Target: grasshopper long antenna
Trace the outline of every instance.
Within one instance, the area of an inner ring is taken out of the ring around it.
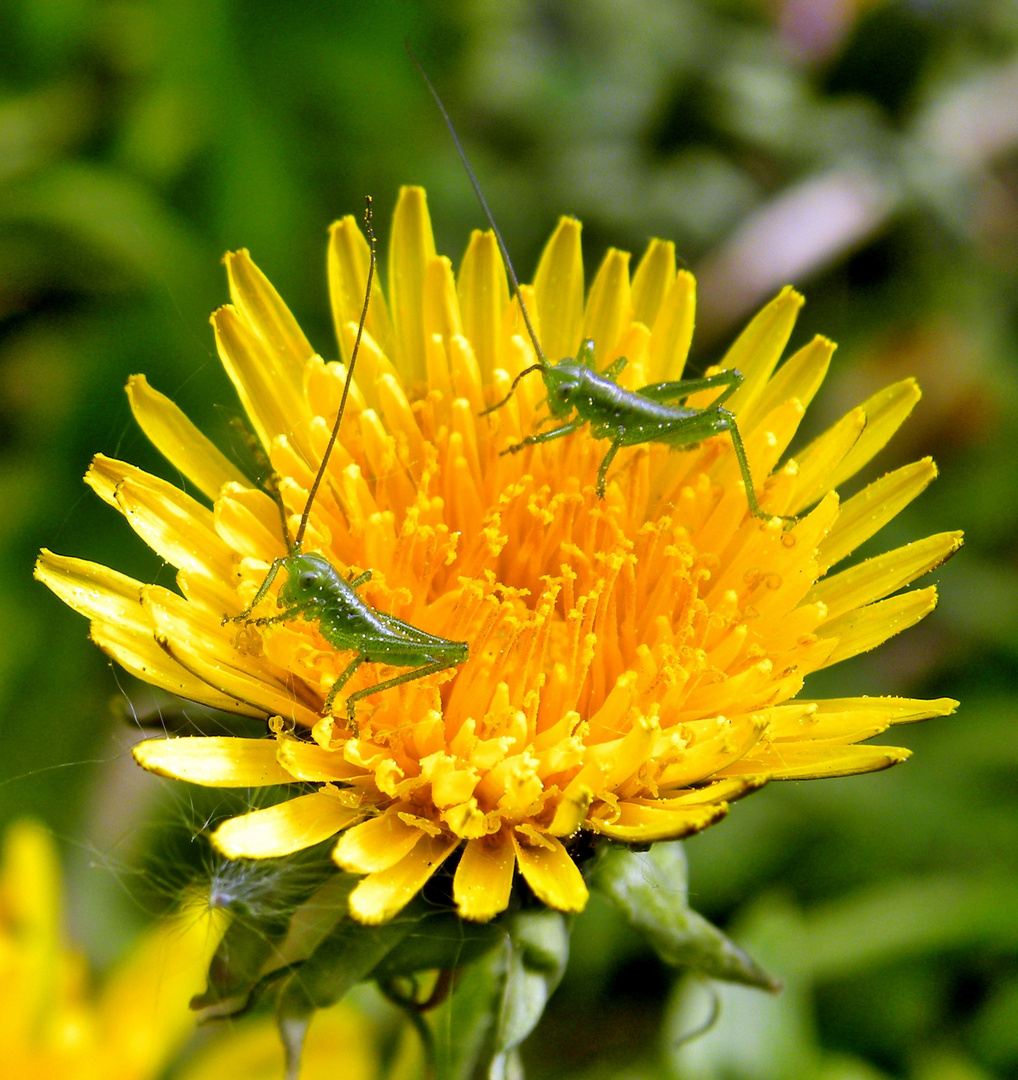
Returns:
[[[356,361],[366,321],[376,262],[375,239],[372,226],[372,199],[369,194],[365,199],[364,221],[370,249],[370,259],[363,306],[349,363],[337,416],[316,476],[308,496],[293,545],[293,550],[299,553],[308,522],[311,509],[324,476],[330,456],[337,440],[349,393]]]
[[[479,183],[469,162],[452,121],[441,99],[407,40],[405,45],[409,55],[434,99],[450,133],[456,149],[478,200],[494,234],[509,277],[520,306],[525,325],[540,363],[530,370],[539,370],[548,363],[540,345],[527,308],[521,293],[520,286],[505,243],[488,205]]]
[[[519,382],[527,375],[533,372],[542,370],[543,364],[539,363],[527,367],[518,373],[512,382],[508,392],[504,397],[497,402],[480,411],[478,415],[483,416],[491,413],[499,409],[509,401],[513,394]]]

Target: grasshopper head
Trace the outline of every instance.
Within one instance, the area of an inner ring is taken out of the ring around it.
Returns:
[[[547,391],[547,400],[549,411],[553,417],[564,418],[574,411],[574,397],[583,388],[585,370],[584,366],[571,358],[566,358],[553,365],[549,364],[541,371]]]
[[[335,592],[335,582],[339,575],[333,566],[323,557],[316,555],[293,554],[282,564],[287,572],[287,579],[280,588],[278,596],[278,606],[288,608],[316,601],[324,601]]]

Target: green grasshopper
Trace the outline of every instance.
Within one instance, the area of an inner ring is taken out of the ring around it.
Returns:
[[[612,440],[598,468],[596,490],[599,499],[605,496],[607,471],[619,449],[649,441],[691,448],[709,437],[728,431],[744,483],[748,505],[753,516],[768,520],[772,517],[759,506],[742,440],[734,415],[722,406],[744,380],[738,369],[725,370],[703,378],[650,384],[635,392],[625,390],[615,381],[628,361],[621,356],[599,374],[593,368],[594,340],[584,341],[575,359],[565,358],[554,364],[546,362],[536,338],[532,339],[540,361],[518,373],[507,396],[484,411],[483,415],[497,410],[508,401],[521,377],[540,370],[548,392],[547,403],[551,419],[566,421],[551,430],[531,435],[500,453],[516,453],[527,447],[561,438],[589,423],[593,436]],[[710,405],[702,409],[672,405],[669,401],[680,401],[697,392],[719,388],[723,391]]]
[[[533,434],[500,452],[509,455],[530,446],[562,438],[589,424],[593,436],[611,441],[598,469],[596,491],[599,498],[605,498],[607,471],[620,448],[650,442],[692,448],[707,438],[729,432],[752,516],[767,520],[774,516],[762,509],[757,498],[742,438],[734,415],[722,405],[743,382],[743,374],[734,368],[701,378],[650,384],[633,393],[619,386],[616,380],[628,361],[620,357],[599,374],[593,367],[594,341],[584,341],[577,356],[550,363],[545,356],[531,320],[505,244],[443,102],[413,52],[407,48],[440,111],[476,195],[495,236],[538,361],[518,374],[505,397],[481,412],[484,416],[507,404],[520,380],[531,372],[540,371],[547,391],[548,419],[561,421],[559,427]],[[676,405],[695,393],[715,388],[723,391],[704,409]],[[781,517],[788,523],[796,519]]]
[[[396,618],[373,609],[355,591],[371,579],[372,570],[366,570],[356,576],[344,577],[322,554],[303,554],[302,545],[311,510],[339,433],[365,323],[376,261],[375,242],[371,221],[371,197],[366,198],[365,224],[370,246],[370,259],[364,303],[347,373],[337,417],[292,543],[288,539],[288,556],[275,559],[249,606],[240,615],[224,617],[223,621],[265,626],[282,623],[298,617],[318,624],[320,634],[339,651],[353,651],[356,655],[331,687],[323,705],[322,715],[330,715],[336,695],[364,662],[411,668],[405,673],[355,691],[346,698],[347,724],[354,725],[356,702],[365,697],[461,664],[468,658],[468,644],[432,635]],[[252,612],[265,597],[280,570],[286,570],[286,580],[278,591],[277,606],[282,610],[271,616],[252,618]]]

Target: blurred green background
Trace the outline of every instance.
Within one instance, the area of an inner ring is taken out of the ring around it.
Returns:
[[[79,482],[95,451],[164,470],[130,419],[122,385],[141,370],[226,448],[237,405],[215,358],[208,313],[227,298],[221,252],[248,246],[324,356],[334,355],[324,270],[326,225],[373,194],[382,242],[399,183],[426,184],[440,249],[457,259],[480,215],[443,127],[402,46],[408,37],[443,94],[525,279],[560,212],[581,217],[589,274],[609,244],[640,252],[652,234],[672,239],[701,282],[695,367],[708,365],[756,306],[791,281],[808,295],[793,345],[820,331],[841,344],[810,424],[821,428],[884,383],[915,373],[927,396],[868,476],[932,452],[943,472],[936,485],[869,546],[874,552],[941,529],[965,528],[968,546],[940,574],[941,608],[920,627],[816,680],[815,694],[891,693],[962,698],[958,715],[895,733],[916,757],[890,774],[770,787],[738,806],[726,823],[689,843],[693,904],[728,929],[787,986],[780,998],[724,988],[719,1022],[706,1038],[679,1044],[713,1009],[708,987],[673,979],[596,901],[577,925],[571,970],[528,1049],[532,1077],[792,1078],[958,1080],[1018,1076],[1018,748],[1014,713],[1018,674],[1018,302],[1018,3],[1008,0],[603,0],[579,4],[510,0],[455,4],[160,0],[1,0],[0,14],[0,823],[27,812],[43,817],[62,839],[70,878],[69,925],[101,967],[119,954],[151,907],[152,873],[142,868],[162,788],[128,761],[133,712],[146,713],[153,699],[88,644],[85,623],[30,578],[38,547],[99,560],[147,580],[171,580],[123,522]]]

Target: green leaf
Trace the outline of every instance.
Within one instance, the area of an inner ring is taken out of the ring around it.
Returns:
[[[435,1079],[441,1080],[516,1080],[523,1075],[517,1048],[535,1027],[564,972],[568,958],[569,930],[566,917],[549,909],[536,909],[517,913],[499,922],[502,946],[489,950],[481,959],[463,970],[454,992],[432,1025],[445,1036],[436,1040]]]
[[[610,845],[604,849],[590,878],[590,884],[611,900],[634,928],[642,933],[663,962],[675,967],[692,969],[710,977],[776,991],[779,985],[750,957],[716,927],[688,906],[688,877],[686,857],[680,842],[654,844],[647,852],[637,852],[620,845]]]
[[[769,1000],[752,988],[732,983],[705,987],[701,978],[678,978],[662,1024],[662,1047],[670,1076],[706,1080],[738,1077],[742,1080],[818,1080],[823,1052],[818,1036],[813,1000],[812,956],[801,911],[781,894],[774,893],[755,902],[739,919],[739,934],[770,967],[781,972],[783,983],[782,994]]]

